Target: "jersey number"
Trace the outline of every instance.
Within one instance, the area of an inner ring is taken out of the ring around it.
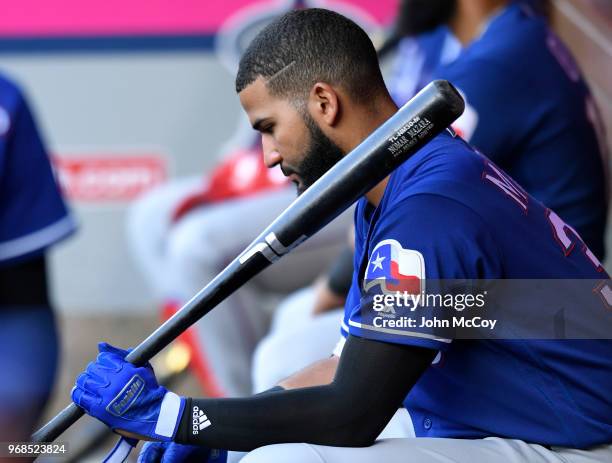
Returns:
[[[595,267],[598,272],[603,272],[603,267],[597,258],[584,243],[574,228],[568,225],[553,211],[549,209],[546,209],[547,218],[552,228],[554,238],[560,246],[565,256],[569,256],[578,241],[581,245],[581,249],[587,258]]]
[[[565,223],[556,213],[549,209],[546,209],[546,216],[552,228],[554,238],[560,246],[565,256],[569,256],[577,243],[579,243],[582,251],[590,262],[593,264],[598,272],[604,272],[603,267],[597,258],[588,248],[584,243],[577,232],[570,226]],[[485,159],[485,169],[481,177],[494,185],[519,206],[523,212],[527,213],[528,210],[529,198],[526,192],[512,179],[492,163]]]

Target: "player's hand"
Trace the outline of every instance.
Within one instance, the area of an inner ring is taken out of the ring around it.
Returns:
[[[209,463],[226,463],[227,451],[210,450],[205,447],[179,444],[172,442],[148,442],[144,444],[138,458],[138,463],[175,463],[186,462]]]
[[[72,400],[87,413],[103,422],[118,433],[143,440],[171,441],[175,436],[185,404],[185,399],[176,395],[158,384],[150,363],[138,368],[125,360],[128,351],[116,348],[106,343],[100,343],[98,356],[95,362],[90,363],[85,372],[78,376],[72,392]]]

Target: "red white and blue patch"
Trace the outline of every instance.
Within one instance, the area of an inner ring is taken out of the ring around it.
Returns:
[[[397,240],[387,239],[378,243],[371,253],[364,279],[364,292],[379,284],[384,293],[403,291],[413,294],[418,294],[424,292],[425,278],[425,267],[423,255],[419,251],[408,249],[404,249]]]

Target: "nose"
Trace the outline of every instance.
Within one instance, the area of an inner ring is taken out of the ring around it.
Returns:
[[[281,163],[282,158],[271,139],[271,138],[264,135],[262,138],[262,146],[264,157],[264,162],[267,167],[271,168]]]

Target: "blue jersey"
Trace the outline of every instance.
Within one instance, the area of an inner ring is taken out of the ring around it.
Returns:
[[[415,37],[407,37],[402,39],[398,45],[398,54],[399,58],[395,63],[389,87],[390,94],[397,105],[401,106],[432,80],[434,71],[440,66],[451,62],[456,59],[461,50],[461,44],[449,31],[446,26],[441,26],[430,32],[425,33]]]
[[[598,260],[581,242],[578,234],[565,225],[558,216],[528,194],[490,160],[472,150],[463,140],[446,133],[437,137],[392,173],[379,205],[375,208],[363,198],[358,203],[355,213],[355,254],[353,282],[346,302],[343,330],[357,336],[439,350],[442,360],[432,364],[409,393],[404,404],[411,414],[417,437],[479,438],[497,436],[550,445],[582,448],[612,441],[612,401],[608,398],[612,387],[612,341],[584,340],[452,340],[412,332],[380,329],[366,322],[364,313],[372,309],[366,299],[367,276],[386,268],[390,279],[394,273],[415,277],[417,285],[422,279],[603,279],[609,278]]]
[[[1,264],[29,257],[41,252],[49,246],[70,234],[74,229],[74,222],[68,214],[54,178],[48,155],[42,143],[26,101],[17,87],[0,76],[0,258]]]
[[[533,196],[557,212],[561,218],[578,230],[584,240],[599,258],[604,257],[604,236],[607,211],[606,172],[602,158],[606,158],[604,137],[596,135],[601,125],[597,109],[577,67],[568,51],[546,24],[544,18],[530,13],[527,7],[514,3],[492,18],[481,36],[465,48],[454,61],[439,64],[427,77],[448,79],[461,91],[467,103],[465,112],[454,126],[461,135],[506,171]],[[426,63],[438,59],[440,52],[424,45],[423,52],[432,56]],[[425,44],[432,42],[432,36],[440,42],[444,27],[437,32],[422,39]],[[400,88],[401,80],[396,80],[396,86]]]

